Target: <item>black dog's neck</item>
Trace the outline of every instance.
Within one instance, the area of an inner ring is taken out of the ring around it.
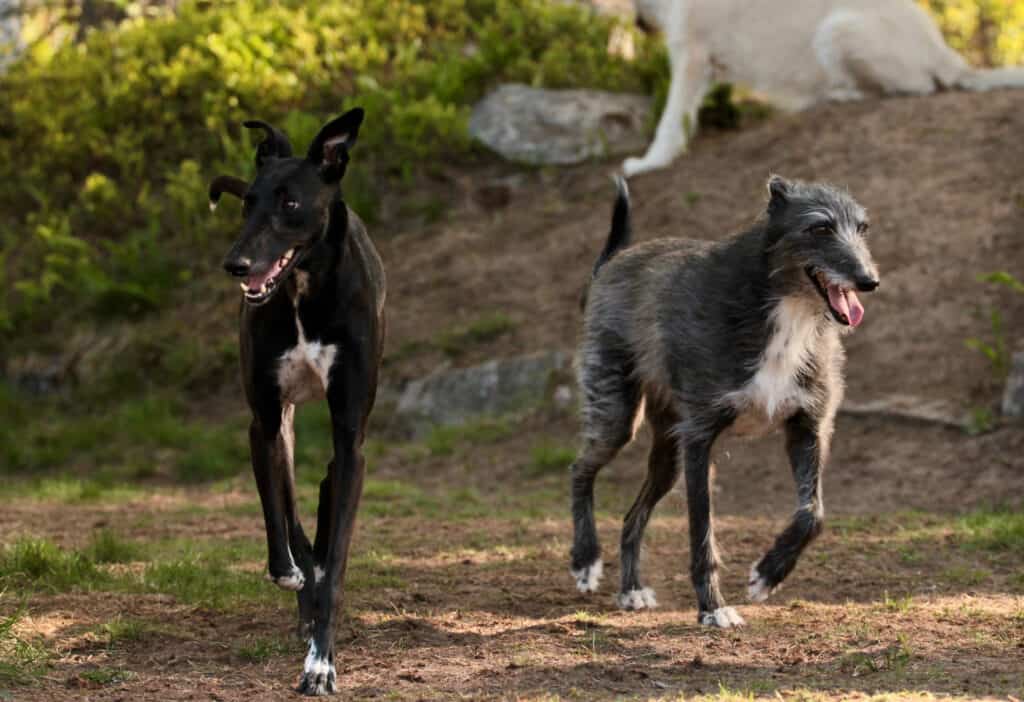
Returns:
[[[349,223],[348,209],[339,192],[329,205],[323,234],[306,252],[296,267],[295,281],[301,275],[303,279],[303,289],[294,291],[305,297],[315,296],[319,290],[333,288],[331,283],[346,260],[350,258],[350,241],[347,235]],[[293,282],[294,287],[299,288],[297,283]]]

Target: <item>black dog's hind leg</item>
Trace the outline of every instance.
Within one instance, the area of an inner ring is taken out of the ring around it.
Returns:
[[[597,589],[603,569],[593,510],[595,476],[632,437],[634,424],[641,398],[639,389],[630,376],[631,372],[623,357],[608,348],[584,352],[580,372],[581,389],[584,397],[582,409],[582,447],[571,467],[572,510],[574,529],[574,539],[571,554],[571,573],[580,592],[592,592]]]
[[[654,591],[641,585],[639,569],[639,557],[644,531],[656,505],[675,486],[680,470],[678,444],[672,430],[677,421],[675,414],[667,410],[659,411],[648,405],[646,415],[654,436],[648,462],[648,472],[637,498],[625,518],[622,531],[620,552],[622,566],[620,591],[617,600],[620,607],[629,610],[657,607]]]
[[[719,431],[686,437],[682,440],[685,457],[685,472],[688,506],[691,555],[691,578],[698,598],[698,622],[704,625],[726,628],[743,625],[744,621],[732,607],[727,607],[719,588],[718,579],[719,561],[714,533],[711,491],[714,467],[710,460],[711,448]]]
[[[284,590],[302,591],[312,565],[311,548],[299,522],[295,504],[293,459],[294,437],[293,420],[294,408],[290,405],[284,408],[278,403],[269,403],[257,411],[250,427],[250,443],[253,468],[263,510],[268,544],[268,578]],[[299,599],[301,611],[302,598],[301,594]]]
[[[773,546],[753,567],[750,574],[748,594],[753,601],[763,601],[791,572],[803,550],[821,531],[824,517],[821,484],[821,473],[827,451],[828,431],[823,431],[823,422],[805,411],[800,411],[786,422],[786,445],[798,493],[798,508],[789,524],[777,538]]]
[[[367,419],[373,403],[376,378],[352,345],[336,365],[328,395],[333,430],[334,458],[328,466],[328,476],[321,484],[317,532],[313,549],[316,571],[313,629],[303,673],[298,686],[298,691],[309,696],[335,692],[336,682],[334,638],[344,589],[344,579],[356,514],[364,480],[365,464],[361,448]]]

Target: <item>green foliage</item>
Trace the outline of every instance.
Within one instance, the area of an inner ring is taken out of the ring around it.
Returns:
[[[969,348],[983,354],[990,362],[994,376],[998,379],[1005,378],[1010,369],[1011,356],[1006,338],[1002,315],[998,309],[992,308],[988,310],[991,333],[991,342],[976,337],[965,340],[965,345]],[[1010,273],[1001,271],[977,275],[978,281],[1006,289],[1018,294],[1024,294],[1024,284]]]
[[[1024,0],[919,0],[920,4],[931,11],[938,23],[948,43],[975,65],[988,66],[1008,65],[1024,63]]]
[[[510,435],[513,431],[512,421],[505,418],[479,418],[463,424],[453,425],[444,425],[435,427],[426,438],[424,442],[431,455],[451,455],[459,444],[484,444],[498,441]]]
[[[666,77],[666,65],[660,43],[637,36],[638,58],[631,62],[606,53],[613,22],[573,6],[539,0],[354,0],[332,3],[309,0],[241,0],[219,3],[185,0],[177,10],[148,19],[136,18],[89,32],[84,41],[28,52],[0,81],[0,121],[9,132],[0,137],[0,328],[9,331],[49,321],[55,313],[89,313],[103,317],[137,315],[170,302],[183,282],[214,267],[237,219],[208,216],[205,185],[219,171],[250,175],[253,139],[239,124],[254,115],[281,124],[301,151],[325,119],[357,103],[369,114],[346,186],[349,197],[370,219],[376,214],[377,190],[389,176],[411,177],[422,164],[471,155],[467,124],[469,106],[499,80],[551,87],[584,86],[651,93]]]
[[[161,396],[151,395],[126,400],[106,412],[90,413],[70,410],[56,403],[23,400],[0,383],[0,408],[11,419],[0,425],[0,459],[13,471],[23,472],[48,470],[57,467],[92,467],[103,465],[109,477],[105,482],[101,475],[87,481],[75,479],[42,481],[36,484],[36,495],[69,501],[95,499],[129,491],[113,481],[152,475],[154,455],[161,451],[166,457],[167,469],[180,479],[187,481],[202,481],[235,475],[248,465],[247,436],[241,419],[213,424],[189,419],[180,401]]]
[[[438,335],[435,345],[447,355],[452,357],[456,357],[462,354],[473,346],[489,342],[498,338],[515,328],[515,322],[504,313],[497,312],[492,314],[483,316],[467,325],[454,328]]]

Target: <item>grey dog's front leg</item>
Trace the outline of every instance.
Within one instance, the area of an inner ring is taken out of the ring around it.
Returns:
[[[821,472],[824,465],[827,448],[827,436],[823,429],[824,421],[802,410],[786,421],[786,445],[798,493],[798,507],[789,524],[776,539],[772,547],[751,570],[749,585],[749,597],[756,601],[764,600],[792,571],[805,547],[821,532],[824,516],[821,486]]]

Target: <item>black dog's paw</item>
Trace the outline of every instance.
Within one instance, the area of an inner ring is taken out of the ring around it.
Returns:
[[[309,652],[305,660],[303,673],[295,691],[308,696],[321,696],[336,692],[336,674],[332,655],[325,656],[320,653],[315,643],[311,639]]]
[[[308,670],[304,671],[297,687],[296,691],[304,695],[311,696],[321,696],[336,693],[336,674],[334,666],[324,661],[324,668],[319,670]]]

